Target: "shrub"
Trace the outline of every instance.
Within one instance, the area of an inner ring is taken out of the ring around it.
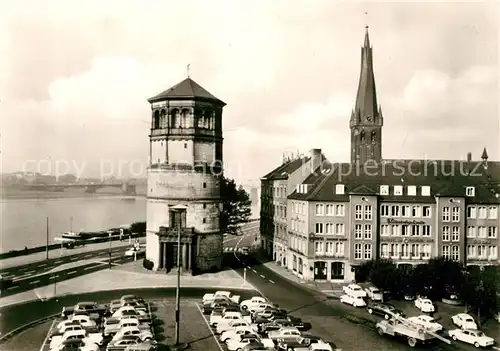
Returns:
[[[151,261],[145,258],[143,260],[143,267],[148,270],[152,270],[154,266],[154,263]]]

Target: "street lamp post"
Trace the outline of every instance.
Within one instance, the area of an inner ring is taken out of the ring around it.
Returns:
[[[180,259],[181,241],[181,237],[182,223],[181,218],[178,217],[177,226],[177,276],[176,299],[176,304],[175,321],[176,325],[175,330],[175,345],[178,346],[180,345],[179,340],[180,318]],[[186,211],[187,207],[182,205],[176,205],[171,208],[172,211],[178,214],[179,217],[180,217],[183,212]]]
[[[112,234],[110,231],[109,236],[109,269],[111,269],[111,240]]]

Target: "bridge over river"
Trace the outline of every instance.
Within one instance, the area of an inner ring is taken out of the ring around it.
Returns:
[[[105,188],[117,188],[121,189],[121,195],[136,195],[136,185],[131,183],[123,182],[125,183],[84,183],[62,184],[58,183],[52,184],[26,184],[21,186],[21,190],[28,190],[49,191],[60,192],[66,189],[82,189],[83,187],[85,193],[96,193],[98,189]]]

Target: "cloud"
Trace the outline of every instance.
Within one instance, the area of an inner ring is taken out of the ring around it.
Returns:
[[[384,156],[392,158],[417,157],[424,153],[446,158],[456,158],[466,152],[488,147],[491,158],[498,158],[498,72],[497,65],[498,17],[491,4],[429,4],[403,3],[354,4],[319,0],[313,7],[279,0],[246,2],[222,1],[179,1],[150,0],[147,7],[140,1],[50,1],[12,2],[0,15],[0,49],[7,54],[0,57],[0,109],[3,142],[2,165],[5,171],[16,171],[26,159],[49,157],[85,161],[90,173],[98,171],[100,159],[130,159],[147,160],[150,107],[146,99],[186,78],[185,67],[189,62],[193,79],[228,104],[224,109],[225,159],[227,165],[240,164],[244,177],[256,178],[276,167],[283,153],[322,148],[331,160],[349,160],[349,120],[355,97],[359,74],[360,47],[363,40],[365,20],[363,13],[368,10],[379,102],[384,112]]]

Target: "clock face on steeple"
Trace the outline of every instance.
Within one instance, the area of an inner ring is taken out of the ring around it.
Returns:
[[[366,117],[366,121],[370,122],[372,119],[371,115],[367,115]]]

